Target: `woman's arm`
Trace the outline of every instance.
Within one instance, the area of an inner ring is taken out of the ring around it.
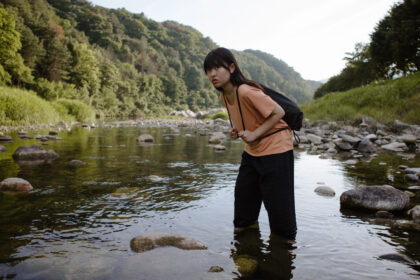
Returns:
[[[242,138],[246,143],[252,142],[256,140],[275,125],[280,119],[282,119],[285,114],[284,110],[276,103],[275,107],[273,111],[269,116],[258,128],[253,131],[246,130],[239,132],[238,131],[238,136]]]

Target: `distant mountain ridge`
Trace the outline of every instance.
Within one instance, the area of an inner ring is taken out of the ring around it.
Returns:
[[[11,85],[19,85],[36,91],[42,97],[48,100],[56,98],[77,99],[89,105],[103,115],[113,116],[122,115],[162,115],[174,109],[190,109],[194,111],[220,106],[218,93],[208,81],[202,68],[202,64],[206,54],[218,46],[209,38],[204,36],[195,29],[170,20],[160,23],[145,17],[144,13],[134,14],[124,9],[109,9],[94,5],[86,0],[0,0],[0,7],[14,17],[22,46],[19,52],[23,59],[25,66],[29,68],[34,82],[15,75]],[[304,103],[311,100],[314,92],[319,83],[305,80],[291,67],[284,62],[267,53],[255,50],[234,51],[242,70],[248,77],[282,92],[299,103]]]

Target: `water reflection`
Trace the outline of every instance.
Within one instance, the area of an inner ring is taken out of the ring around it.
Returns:
[[[293,250],[296,248],[293,242],[276,235],[270,235],[269,239],[265,242],[263,240],[259,229],[248,229],[239,233],[235,233],[234,238],[234,248],[232,249],[231,256],[234,261],[239,268],[239,279],[270,279],[287,280],[293,278],[293,261],[295,257]],[[257,265],[255,272],[252,268],[253,260]],[[242,268],[243,272],[241,275],[241,266],[245,266]],[[240,260],[248,260],[248,263],[245,261]]]
[[[402,253],[420,262],[420,233],[374,223],[374,216],[340,211],[339,195],[344,191],[363,184],[378,184],[389,183],[403,189],[407,187],[397,165],[420,166],[419,158],[409,161],[394,155],[381,155],[369,162],[363,162],[350,166],[333,159],[321,159],[315,155],[309,155],[303,151],[295,153],[295,186],[298,233],[295,245],[270,238],[266,210],[260,211],[260,230],[233,235],[233,190],[243,145],[240,141],[226,141],[226,152],[215,152],[208,142],[208,137],[186,128],[178,135],[170,135],[170,129],[129,127],[121,129],[96,129],[88,131],[82,129],[60,132],[61,141],[47,143],[44,147],[55,150],[61,157],[52,163],[36,166],[20,166],[12,158],[12,154],[19,145],[41,144],[34,139],[22,140],[13,134],[14,142],[6,144],[7,152],[0,155],[0,180],[10,177],[20,177],[29,181],[35,188],[33,192],[25,195],[12,195],[0,193],[0,278],[25,278],[50,279],[64,278],[101,279],[131,279],[141,275],[146,279],[172,279],[172,269],[180,273],[178,279],[241,279],[234,260],[239,256],[247,255],[258,262],[258,268],[253,277],[257,279],[314,279],[314,275],[323,279],[413,279],[418,267],[376,259],[379,255],[395,252]],[[134,236],[149,232],[166,232],[186,235],[199,240],[210,247],[207,252],[159,251],[141,255],[130,252],[129,243]],[[336,197],[322,197],[312,191],[320,181],[336,190]],[[135,138],[144,132],[156,138],[153,144],[139,145]],[[211,276],[206,272],[211,265],[223,266],[225,272]],[[68,166],[68,162],[74,159],[85,161],[85,165],[77,167]],[[420,195],[411,200],[418,205]]]

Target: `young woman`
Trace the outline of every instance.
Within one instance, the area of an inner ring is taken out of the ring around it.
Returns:
[[[273,134],[273,132],[288,126],[282,119],[284,111],[278,104],[262,91],[262,87],[256,82],[245,78],[241,72],[234,56],[227,48],[218,48],[211,51],[206,57],[204,63],[204,69],[208,78],[215,88],[221,92],[221,101],[228,110],[233,126],[230,131],[230,138],[235,139],[240,138],[246,143],[235,187],[234,218],[235,232],[257,225],[262,201],[268,213],[271,232],[291,239],[295,239],[296,229],[294,194],[294,166],[292,133],[290,129],[285,129]]]

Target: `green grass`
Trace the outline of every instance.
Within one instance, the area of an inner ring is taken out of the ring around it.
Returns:
[[[312,120],[353,121],[358,121],[364,116],[369,116],[382,123],[392,122],[398,120],[408,123],[415,124],[420,124],[420,72],[408,76],[394,80],[390,80],[362,87],[356,88],[343,92],[331,93],[309,103],[302,105],[301,108],[304,113],[305,118]]]
[[[205,119],[210,119],[214,120],[219,118],[224,120],[228,120],[229,118],[228,114],[225,112],[218,112],[220,113],[216,113],[211,115],[206,115],[202,118]]]
[[[53,103],[47,101],[37,96],[35,92],[15,88],[5,87],[0,87],[0,125],[11,126],[15,126],[37,124],[55,124],[60,121],[65,121],[65,122],[77,120],[80,121],[90,121],[95,119],[95,111],[85,104],[74,100],[59,100]]]

